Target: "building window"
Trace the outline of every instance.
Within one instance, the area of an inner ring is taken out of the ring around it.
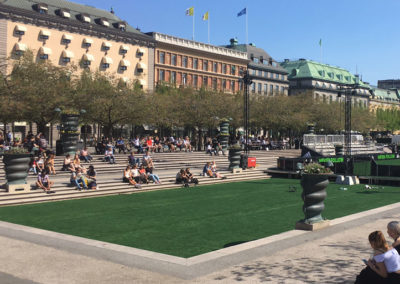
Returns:
[[[203,86],[206,87],[208,86],[208,77],[204,76],[203,79]]]
[[[182,59],[182,67],[183,67],[187,68],[188,66],[188,57],[184,56]]]
[[[217,73],[217,62],[213,62],[212,65],[213,63],[213,72],[216,73]]]
[[[252,75],[256,75],[256,70],[252,70]]]
[[[188,74],[184,73],[182,75],[182,84],[186,86],[187,82],[187,75]]]
[[[264,73],[264,77],[268,78],[268,72],[266,70]]]
[[[235,75],[236,71],[236,66],[232,65],[231,66],[231,75]]]
[[[273,89],[274,91],[272,83],[270,86],[270,90],[271,96],[273,93]]]
[[[127,54],[127,53],[129,50],[129,46],[125,45],[121,45],[120,50],[120,54]]]
[[[256,89],[256,86],[254,82],[251,84],[251,92],[254,93],[255,93]]]
[[[171,83],[176,83],[176,73],[177,72],[173,71],[171,73],[171,80],[170,78]]]
[[[285,80],[285,75],[281,75],[281,80]]]
[[[226,81],[224,78],[222,81],[222,89],[225,90],[226,88]]]
[[[281,87],[281,93],[284,94],[284,91],[285,89],[282,85]]]
[[[261,94],[262,90],[262,83],[258,83],[258,93]]]
[[[203,62],[203,71],[208,71],[208,62],[209,61],[205,60]]]
[[[196,69],[197,71],[198,67],[198,60],[199,59],[195,58],[193,60],[193,69]]]
[[[159,63],[161,64],[165,64],[165,52],[159,52]]]
[[[159,81],[165,81],[165,71],[163,70],[159,70]]]
[[[193,75],[193,86],[196,87],[198,86],[198,75]]]
[[[227,65],[226,64],[222,64],[223,75],[224,74],[228,73],[227,72]]]
[[[259,59],[256,57],[254,57],[253,60],[254,63],[259,63]]]
[[[235,81],[233,80],[231,80],[231,91],[234,92],[235,92]]]
[[[39,35],[39,38],[42,40],[48,40],[51,34],[51,32],[46,30],[42,30]]]
[[[177,65],[177,55],[176,54],[172,54],[171,57],[171,64],[175,66]]]
[[[270,78],[274,79],[272,78],[274,78],[274,73],[270,73]]]
[[[276,93],[279,93],[279,86],[277,84],[275,87]]]
[[[85,38],[83,41],[83,47],[87,48],[91,47],[91,46],[93,42],[94,41],[88,38]]]
[[[278,79],[279,79],[279,74],[276,73],[275,78]]]
[[[102,63],[101,67],[104,69],[108,69],[110,65],[109,63]]]
[[[216,90],[217,88],[217,78],[212,78],[212,86],[213,90]]]
[[[109,51],[112,45],[110,42],[103,42],[102,47],[103,51]]]
[[[262,72],[264,71],[260,70],[258,72],[258,76],[261,77],[262,77]]]
[[[39,58],[43,60],[47,60],[48,58],[48,54],[40,54]]]
[[[122,66],[121,64],[120,69],[122,71],[126,71],[127,70],[127,66]]]
[[[268,90],[268,84],[264,84],[264,94],[267,94]]]

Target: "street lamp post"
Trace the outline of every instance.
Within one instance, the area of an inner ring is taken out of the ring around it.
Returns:
[[[349,84],[339,85],[340,90],[339,95],[344,94],[345,98],[345,127],[344,146],[345,168],[345,176],[353,176],[353,169],[351,165],[352,147],[352,136],[351,131],[352,126],[351,122],[352,118],[352,96],[356,95],[356,91],[360,85],[359,80],[359,76],[355,75],[355,84]]]
[[[249,70],[241,71],[241,75],[244,76],[240,79],[242,83],[243,81],[244,87],[244,134],[245,142],[244,153],[245,159],[247,159],[250,151],[248,143],[249,135],[249,85],[253,84],[252,83],[252,80],[249,74]]]

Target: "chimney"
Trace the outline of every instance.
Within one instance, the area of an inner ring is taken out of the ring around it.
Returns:
[[[112,7],[111,6],[110,12],[111,14],[115,14],[115,13]]]

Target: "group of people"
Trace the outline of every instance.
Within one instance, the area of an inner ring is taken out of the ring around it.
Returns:
[[[124,170],[123,175],[123,181],[128,183],[138,188],[141,188],[141,184],[146,184],[150,182],[157,184],[161,184],[161,180],[157,174],[153,173],[154,163],[152,158],[149,153],[149,150],[147,150],[141,160],[135,157],[133,150],[128,157],[128,164]]]
[[[181,151],[192,152],[193,150],[192,144],[190,139],[187,135],[184,139],[183,137],[176,138],[172,136],[166,137],[161,138],[157,136],[149,136],[141,137],[137,136],[133,138],[128,140],[121,137],[115,140],[104,137],[96,142],[96,150],[97,154],[104,154],[111,149],[115,151],[121,152],[125,154],[134,150],[138,153],[142,154],[148,151],[151,153],[164,151],[168,151],[173,152],[179,150]]]
[[[68,171],[71,173],[70,180],[70,185],[75,186],[78,190],[87,189],[96,189],[98,188],[96,180],[96,172],[93,165],[89,165],[88,169],[81,164],[81,160],[87,163],[91,162],[92,158],[87,149],[88,148],[83,148],[80,152],[75,154],[73,159],[71,159],[71,155],[67,154],[64,159],[62,169],[64,171]]]
[[[356,278],[355,284],[367,284],[371,283],[378,284],[384,284],[386,283],[391,284],[400,283],[400,255],[399,257],[400,249],[400,222],[396,221],[388,222],[387,229],[387,233],[394,241],[390,247],[381,231],[375,231],[370,234],[368,238],[370,244],[373,251],[371,258],[368,260],[364,260],[366,266]]]

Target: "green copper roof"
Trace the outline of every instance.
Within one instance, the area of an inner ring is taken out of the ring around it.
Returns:
[[[302,79],[309,78],[317,80],[322,80],[338,84],[356,84],[356,77],[348,71],[339,67],[332,66],[324,64],[309,60],[301,59],[296,61],[286,61],[279,64],[289,72],[288,78],[289,80]],[[360,80],[359,82],[361,87],[371,88],[369,86]]]
[[[372,91],[374,98],[374,99],[383,101],[388,102],[400,102],[400,99],[398,95],[399,94],[399,90],[394,90],[380,89],[378,88],[372,87]]]
[[[70,11],[71,16],[70,20],[77,21],[79,20],[75,17],[79,14],[88,14],[91,19],[91,24],[95,24],[95,19],[102,18],[106,19],[111,23],[110,29],[115,28],[111,26],[113,23],[122,22],[123,20],[118,17],[114,14],[108,11],[102,10],[91,6],[79,4],[67,1],[61,0],[4,0],[0,0],[0,4],[27,10],[33,13],[37,13],[32,7],[36,4],[46,4],[48,7],[48,15],[56,15],[56,11],[61,8],[66,9]],[[134,28],[126,24],[126,31],[137,34],[143,34]]]

